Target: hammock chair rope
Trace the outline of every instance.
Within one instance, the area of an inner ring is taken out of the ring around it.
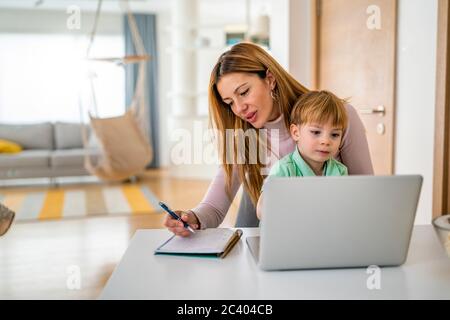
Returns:
[[[145,92],[147,62],[150,58],[147,54],[135,20],[126,0],[122,3],[125,4],[132,41],[137,54],[130,59],[126,56],[122,58],[92,59],[90,53],[95,37],[103,0],[99,0],[87,53],[87,60],[108,61],[116,62],[120,59],[122,65],[130,61],[139,63],[137,80],[135,90],[131,104],[125,114],[117,117],[109,118],[99,118],[93,77],[89,76],[90,87],[94,111],[94,116],[89,111],[89,116],[92,130],[95,134],[101,146],[102,154],[95,165],[89,154],[89,140],[86,126],[82,125],[82,136],[86,151],[85,158],[85,167],[91,173],[104,180],[111,181],[123,180],[142,172],[146,166],[153,158],[153,152],[151,144],[149,123],[147,119]]]

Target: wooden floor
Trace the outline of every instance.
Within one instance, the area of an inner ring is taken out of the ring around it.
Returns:
[[[76,219],[65,219],[53,221],[15,222],[8,233],[0,239],[0,299],[93,299],[97,298],[125,251],[133,234],[137,229],[162,227],[163,213],[146,216],[115,216],[91,217]],[[170,177],[165,170],[149,171],[140,182],[148,185],[157,197],[170,203],[173,208],[180,209],[192,208],[201,200],[209,185],[209,181],[178,179]],[[239,198],[236,197],[222,226],[234,226]],[[81,277],[81,289],[70,289],[73,285],[72,277],[79,270]]]

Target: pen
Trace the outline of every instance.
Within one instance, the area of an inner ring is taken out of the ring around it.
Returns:
[[[174,212],[170,209],[168,207],[166,204],[160,201],[159,204],[163,209],[167,212],[175,219],[179,221],[183,222],[184,227],[190,231],[190,232],[195,233],[195,232],[186,222],[182,220],[180,216],[179,216]]]

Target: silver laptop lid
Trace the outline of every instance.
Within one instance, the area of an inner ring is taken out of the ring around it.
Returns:
[[[402,264],[406,259],[423,177],[416,175],[404,176],[362,176],[282,178],[270,177],[264,186],[263,201],[263,215],[261,223],[260,255],[259,266],[265,270],[288,269],[356,267],[375,265],[382,266]]]

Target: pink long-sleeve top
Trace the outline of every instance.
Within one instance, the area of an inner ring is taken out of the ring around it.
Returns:
[[[364,126],[356,111],[352,106],[347,104],[346,106],[348,117],[348,126],[344,133],[342,142],[338,154],[334,157],[347,166],[349,175],[373,175],[373,169],[367,140]],[[238,175],[237,170],[233,169],[233,174],[231,190],[231,200],[226,193],[226,181],[225,172],[221,166],[218,171],[202,201],[192,210],[198,218],[202,229],[216,227],[222,222],[241,184]],[[269,168],[279,159],[295,150],[296,145],[285,126],[283,113],[280,117],[265,124],[264,129],[267,129],[267,138],[278,135],[279,141],[278,153],[269,157],[267,167]]]

